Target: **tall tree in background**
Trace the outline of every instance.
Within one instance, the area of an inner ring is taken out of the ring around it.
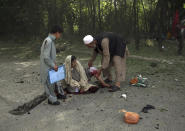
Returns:
[[[133,14],[134,20],[134,32],[133,30],[134,34],[135,40],[136,49],[139,50],[139,43],[140,39],[139,28],[138,13],[139,11],[138,6],[138,2],[139,1],[135,0],[133,2],[133,12],[134,16]]]
[[[56,0],[47,0],[47,5],[48,19],[48,32],[51,28],[53,24],[54,25],[57,24],[57,14],[56,10],[57,10],[56,4]]]
[[[141,43],[139,43],[142,35],[154,36],[158,38],[162,38],[168,32],[166,31],[171,31],[173,17],[176,9],[181,9],[184,2],[184,0],[180,0],[176,1],[172,0],[120,0],[57,0],[35,0],[34,2],[30,0],[18,0],[14,1],[10,0],[0,0],[0,28],[1,38],[3,35],[11,34],[14,36],[26,36],[30,37],[35,36],[39,36],[46,33],[54,24],[59,24],[64,30],[66,34],[75,34],[81,36],[88,33],[90,34],[94,34],[105,31],[113,31],[123,35],[127,37],[132,37],[135,39],[135,43],[136,49],[139,49]],[[159,47],[161,47],[161,43],[159,43]]]
[[[100,0],[98,0],[98,23],[99,27],[98,32],[101,32],[102,28],[102,24],[101,11],[101,5]]]

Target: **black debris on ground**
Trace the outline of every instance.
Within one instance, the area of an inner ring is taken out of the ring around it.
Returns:
[[[29,102],[17,107],[17,108],[10,111],[9,112],[10,114],[17,115],[22,115],[26,113],[30,114],[30,112],[29,111],[36,107],[38,105],[45,100],[46,100],[47,97],[45,93],[43,93],[43,94],[38,96]]]
[[[147,105],[144,107],[143,108],[141,111],[141,112],[146,113],[148,113],[148,110],[155,109],[155,107],[151,105]]]

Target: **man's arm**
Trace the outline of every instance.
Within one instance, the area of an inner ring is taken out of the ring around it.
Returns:
[[[54,68],[55,67],[55,63],[51,60],[50,54],[51,50],[51,43],[52,45],[51,41],[46,41],[44,44],[44,48],[43,52],[44,56],[44,61],[49,67]]]
[[[100,77],[102,76],[99,76],[95,75],[96,79],[102,84],[102,86],[106,87],[110,87],[110,85],[104,82],[104,80]]]
[[[97,56],[97,53],[94,49],[93,52],[92,56],[90,60],[93,62],[94,62]]]
[[[91,58],[88,63],[88,66],[91,67],[95,59],[96,59],[97,53],[94,49],[93,52],[93,53]]]
[[[102,59],[103,57],[102,66],[102,67],[100,68],[105,69],[109,66],[110,59],[109,46],[109,39],[108,38],[104,38],[102,41],[101,45],[102,45],[103,50],[103,54]]]
[[[102,71],[102,70],[106,69],[109,65],[110,60],[109,45],[109,39],[108,38],[104,38],[102,41],[101,45],[102,45],[103,50],[103,54],[102,58],[103,60],[102,61],[102,65],[100,69],[98,71],[97,76],[99,77]]]

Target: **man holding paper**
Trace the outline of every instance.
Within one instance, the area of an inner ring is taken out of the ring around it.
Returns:
[[[54,69],[56,71],[58,70],[58,66],[56,64],[56,50],[55,45],[54,43],[55,39],[59,39],[61,37],[62,29],[58,26],[54,26],[51,30],[49,35],[48,36],[43,42],[41,49],[40,62],[40,70],[41,82],[44,86],[46,94],[48,97],[48,104],[55,105],[59,105],[60,103],[61,102],[57,101],[57,97],[54,90],[55,89],[54,84],[50,84],[50,82],[48,76],[48,70],[50,69]]]

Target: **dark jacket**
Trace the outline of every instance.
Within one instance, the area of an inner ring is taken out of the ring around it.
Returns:
[[[95,49],[96,52],[99,53],[98,49],[102,51],[103,51],[101,44],[103,39],[106,38],[110,39],[109,40],[109,52],[111,57],[116,56],[114,55],[124,57],[126,46],[126,42],[124,42],[123,38],[119,35],[115,33],[109,32],[105,32],[100,34],[99,33],[96,37],[95,35],[95,39],[97,42],[97,47]]]

